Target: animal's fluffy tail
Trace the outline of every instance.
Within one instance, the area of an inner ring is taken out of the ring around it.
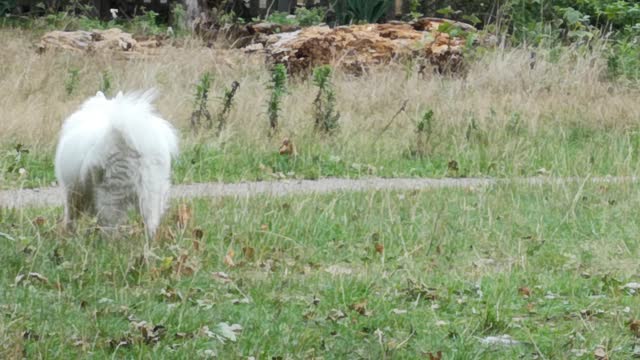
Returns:
[[[137,92],[126,94],[119,93],[112,101],[112,112],[110,118],[113,130],[121,134],[130,146],[143,156],[146,155],[169,154],[173,157],[177,156],[178,150],[178,142],[175,130],[168,122],[157,116],[153,108],[152,104],[157,96],[157,92],[153,89],[145,92]]]
[[[155,113],[152,104],[157,92],[152,90],[144,92],[137,92],[126,94],[119,93],[115,98],[109,100],[101,93],[85,102],[80,110],[70,116],[64,124],[56,156],[56,174],[61,182],[68,185],[84,179],[93,168],[104,165],[110,155],[117,150],[117,143],[124,141],[129,150],[133,150],[136,156],[151,159],[169,165],[172,157],[178,154],[178,142],[176,132],[172,126]]]

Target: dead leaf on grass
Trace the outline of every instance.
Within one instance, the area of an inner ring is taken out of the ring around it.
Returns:
[[[509,346],[513,346],[521,344],[521,342],[513,339],[510,335],[506,335],[494,336],[489,336],[481,339],[480,342],[485,345],[490,345]]]
[[[179,226],[183,228],[186,228],[189,223],[192,216],[192,212],[191,209],[188,204],[184,203],[183,203],[179,205],[177,217],[177,221]]]
[[[29,272],[27,275],[23,274],[18,274],[20,275],[16,276],[15,281],[14,280],[15,285],[18,285],[25,280],[36,280],[42,283],[46,284],[50,283],[48,279],[42,275],[36,272]]]
[[[251,302],[249,298],[243,298],[239,299],[234,299],[230,302],[235,305],[242,304],[249,304]]]
[[[636,337],[640,337],[640,320],[636,319],[635,319],[630,322],[629,327],[631,331]]]
[[[229,267],[234,267],[235,265],[233,258],[235,254],[234,250],[233,249],[229,249],[223,260],[224,264]]]
[[[353,270],[349,268],[343,266],[337,265],[332,265],[325,269],[325,271],[335,276],[344,275],[351,275],[353,272]]]
[[[336,322],[341,319],[346,318],[347,316],[344,312],[338,309],[331,309],[328,314],[326,319]]]
[[[249,246],[246,246],[242,248],[243,254],[244,257],[249,260],[253,260],[255,252],[255,250],[254,248]]]
[[[297,152],[295,144],[288,138],[284,138],[281,145],[279,149],[279,154],[282,155],[297,156]]]
[[[201,327],[201,333],[210,338],[216,339],[223,343],[227,341],[233,342],[237,341],[237,337],[241,332],[243,328],[238,324],[234,324],[230,325],[225,322],[220,322],[212,331],[206,326]]]
[[[214,278],[224,283],[228,283],[232,282],[232,280],[229,275],[224,272],[216,272],[212,273],[212,275]]]
[[[532,292],[530,291],[532,290],[527,287],[521,287],[518,289],[518,293],[522,296],[525,297],[530,297]]]
[[[609,360],[609,358],[603,346],[599,345],[600,346],[597,346],[594,352],[594,356],[596,360]]]
[[[438,352],[434,354],[431,352],[428,353],[429,360],[442,360],[442,351],[438,351]]]
[[[367,310],[367,305],[368,301],[365,299],[360,302],[356,303],[351,306],[352,309],[361,315],[367,317],[372,315],[372,312]]]
[[[384,252],[384,245],[380,243],[376,243],[375,246],[375,251],[380,254],[383,254]]]
[[[629,291],[629,293],[634,294],[639,290],[640,290],[640,283],[636,282],[631,282],[622,286],[621,288]]]
[[[45,224],[46,222],[46,218],[42,216],[38,216],[33,220],[33,224],[38,225],[36,226],[41,226]]]

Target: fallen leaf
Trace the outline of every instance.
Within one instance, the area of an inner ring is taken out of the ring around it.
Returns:
[[[531,295],[531,290],[527,287],[521,287],[518,289],[518,293],[522,296],[526,297],[530,297]]]
[[[49,281],[47,278],[40,274],[36,272],[30,272],[28,276],[29,276],[29,278],[38,280],[45,283],[48,283]]]
[[[123,337],[119,340],[111,339],[106,342],[110,345],[111,348],[115,349],[123,347],[127,347],[131,345],[132,341],[131,340],[126,338],[127,337]]]
[[[596,360],[607,360],[609,359],[607,354],[603,346],[599,345],[600,346],[597,346],[594,352],[594,356]]]
[[[243,254],[243,256],[249,260],[251,260],[254,258],[255,250],[253,247],[246,246],[242,248]]]
[[[229,267],[234,267],[235,265],[234,261],[233,260],[235,253],[233,250],[234,249],[229,249],[223,260],[224,264],[228,266]]]
[[[19,284],[24,280],[25,276],[24,274],[18,274],[15,278],[14,280],[14,284],[17,285]]]
[[[636,319],[635,319],[630,322],[629,327],[631,331],[632,332],[633,332],[636,337],[640,337],[640,320]]]
[[[40,340],[40,336],[34,333],[30,330],[27,330],[22,333],[24,339],[29,340],[37,341]]]
[[[40,274],[36,272],[30,272],[26,275],[22,274],[17,275],[14,281],[15,285],[19,284],[23,281],[27,279],[32,280],[36,280],[43,283],[47,284],[50,282],[47,278]]]
[[[282,155],[289,155],[296,156],[297,154],[296,147],[294,143],[288,138],[284,138],[282,142],[282,144],[279,149],[279,154]]]
[[[46,220],[43,216],[37,216],[33,221],[34,224],[38,226],[41,226],[45,224]]]
[[[371,316],[372,312],[367,310],[367,305],[368,301],[365,299],[360,302],[356,303],[351,306],[352,309],[358,313],[363,316]]]
[[[375,246],[375,251],[380,254],[383,254],[384,250],[384,245],[380,243],[376,243]]]
[[[184,203],[182,203],[181,205],[180,203],[178,210],[177,221],[179,226],[185,228],[188,224],[192,216],[191,209],[188,204]]]
[[[195,228],[194,230],[193,228],[192,235],[198,240],[199,240],[203,238],[203,230],[199,228]]]
[[[348,268],[338,265],[332,265],[325,269],[325,271],[335,276],[342,275],[349,275],[353,273],[352,269]]]
[[[623,289],[629,290],[629,292],[633,294],[640,289],[640,283],[636,282],[631,282],[626,284],[621,287]]]
[[[250,299],[248,298],[243,298],[241,299],[234,299],[230,302],[235,305],[240,304],[248,304],[250,303]]]
[[[521,342],[516,340],[512,339],[510,335],[502,335],[498,336],[489,336],[484,338],[480,340],[481,343],[485,345],[493,345],[508,346],[512,346],[521,344]]]
[[[269,229],[269,228],[268,224],[263,224],[260,226],[260,230],[263,231],[268,231]]]
[[[230,325],[225,322],[221,322],[216,326],[215,331],[216,334],[220,336],[217,337],[224,343],[227,340],[234,342],[237,340],[237,337],[242,330],[242,326],[238,324],[234,324]]]
[[[331,309],[328,314],[327,317],[328,320],[331,320],[335,322],[339,320],[347,317],[347,315],[342,311],[338,309]]]
[[[232,281],[229,275],[224,272],[215,272],[212,274],[214,278],[219,280],[224,283],[227,283],[232,282]]]
[[[429,356],[429,360],[442,360],[442,351],[438,351],[438,352],[434,354],[430,352],[427,355]]]

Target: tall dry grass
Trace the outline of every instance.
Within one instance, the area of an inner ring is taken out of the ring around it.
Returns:
[[[554,55],[542,51],[538,53],[536,67],[530,69],[530,52],[524,48],[490,50],[470,64],[466,76],[450,77],[433,74],[422,76],[409,65],[392,65],[372,71],[368,76],[356,77],[338,72],[334,79],[341,115],[341,129],[337,143],[356,148],[373,140],[380,151],[402,147],[415,130],[415,122],[426,108],[435,112],[437,132],[453,141],[462,136],[471,119],[489,134],[500,130],[516,117],[528,131],[536,133],[573,126],[581,126],[597,129],[621,129],[637,126],[640,116],[639,91],[622,83],[613,83],[605,79],[606,64],[600,51],[562,51]],[[54,144],[61,122],[86,98],[99,90],[101,72],[108,71],[111,75],[114,90],[134,90],[155,87],[162,93],[157,103],[160,113],[182,129],[187,129],[193,105],[194,84],[204,72],[211,72],[215,79],[212,96],[221,96],[223,87],[237,79],[241,85],[223,140],[271,147],[267,134],[266,102],[269,95],[265,88],[270,77],[263,56],[206,47],[196,40],[188,40],[180,47],[166,46],[154,57],[130,60],[107,54],[90,55],[61,52],[36,53],[35,48],[38,39],[21,30],[0,30],[0,43],[4,47],[0,54],[0,143],[19,141],[49,149]],[[308,81],[293,81],[283,107],[281,123],[283,134],[311,140],[312,123],[311,104],[316,91]],[[79,86],[71,96],[66,94],[64,85],[71,68],[79,69]],[[408,101],[407,110],[396,119],[383,136],[379,136],[404,100]],[[213,113],[221,105],[213,99],[210,105]]]

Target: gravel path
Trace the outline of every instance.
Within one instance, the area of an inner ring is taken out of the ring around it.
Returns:
[[[601,183],[637,183],[639,178],[633,177],[561,178],[540,177],[503,179],[477,178],[446,178],[440,179],[418,178],[383,178],[349,179],[327,178],[316,180],[292,180],[253,182],[229,183],[203,183],[172,186],[171,198],[217,197],[226,196],[250,196],[262,194],[273,196],[282,196],[292,194],[324,193],[342,191],[409,190],[417,190],[447,188],[458,188],[488,186],[499,184],[543,185],[590,182]],[[60,188],[44,188],[0,191],[0,207],[17,208],[36,206],[58,206],[63,204],[63,195]]]

